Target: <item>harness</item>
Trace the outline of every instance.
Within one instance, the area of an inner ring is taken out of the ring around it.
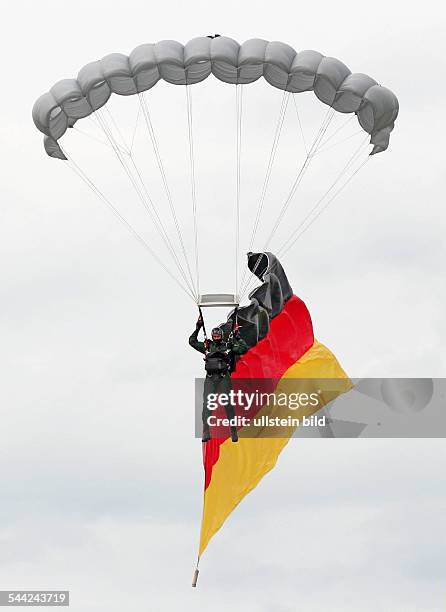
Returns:
[[[234,371],[236,362],[235,356],[232,351],[220,350],[209,351],[207,349],[204,357],[205,363],[205,369],[208,375],[217,374],[223,376]],[[237,318],[238,310],[238,306],[235,307],[232,319],[231,331],[229,336],[229,340],[233,338],[238,329],[238,323]],[[203,314],[200,306],[198,306],[199,312],[203,325],[203,329],[205,340],[205,347],[208,348],[210,341],[207,336]]]
[[[205,358],[205,369],[208,374],[219,374],[223,376],[231,370],[231,362],[230,355],[224,351],[219,350],[206,353]]]

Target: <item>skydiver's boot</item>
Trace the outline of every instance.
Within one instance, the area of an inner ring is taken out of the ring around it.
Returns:
[[[231,429],[231,439],[233,443],[238,442],[238,437],[237,428],[234,426],[232,426]]]

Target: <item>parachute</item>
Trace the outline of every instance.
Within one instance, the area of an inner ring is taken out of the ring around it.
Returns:
[[[240,303],[250,293],[245,269],[241,273],[243,251],[253,251],[258,241],[264,242],[258,250],[272,250],[283,258],[372,156],[387,149],[399,106],[394,93],[363,73],[354,73],[341,61],[312,50],[296,51],[286,43],[252,39],[241,44],[225,36],[195,38],[184,45],[172,40],[138,46],[128,55],[113,53],[82,67],[76,78],[60,80],[35,102],[32,115],[35,125],[44,135],[44,149],[49,156],[64,161],[85,183],[190,298],[198,304],[206,302],[208,293],[202,293],[203,277],[202,272],[203,254],[210,250],[204,225],[208,225],[207,206],[213,218],[220,217],[226,243],[234,244],[225,260],[235,276],[233,290],[222,303]],[[268,85],[269,94],[283,92],[277,100],[279,111],[273,132],[265,131],[265,141],[259,142],[262,129],[273,123],[266,105],[267,91],[260,91],[260,81]],[[177,207],[178,198],[185,199],[183,182],[173,189],[169,181],[180,165],[190,177],[190,207]],[[221,189],[208,188],[205,208],[198,184],[203,167],[207,175],[222,176]],[[158,136],[152,104],[162,113],[169,147],[166,154]],[[105,160],[105,144],[115,162],[100,184],[94,172]],[[291,174],[276,177],[273,168],[285,140],[288,148],[279,165]],[[126,206],[134,196],[146,215],[141,221]],[[233,85],[234,99],[225,86],[215,89],[215,95],[207,96],[207,90],[213,91],[210,75],[216,76],[215,82]],[[115,182],[119,171],[128,182],[129,196]],[[264,180],[254,184],[254,171],[266,163]],[[171,102],[180,88],[186,91],[184,105]],[[158,236],[145,235],[147,215]],[[272,137],[271,148],[265,158],[259,148]],[[356,115],[360,128],[345,135]],[[222,140],[233,140],[230,152],[223,151]],[[183,123],[187,152],[181,160]],[[206,112],[211,118],[210,124],[202,125]],[[118,109],[118,98],[130,103]],[[210,139],[210,152],[200,145]],[[147,133],[149,146],[139,138]],[[155,95],[156,91],[164,96],[161,102]],[[296,203],[297,190],[304,191]],[[175,158],[175,168],[167,166]],[[278,191],[272,200],[268,193]],[[308,174],[312,184],[304,183]],[[248,126],[254,135],[250,141]],[[197,152],[203,163],[197,164]],[[224,123],[225,112],[231,117]],[[210,208],[209,199],[217,203]]]
[[[314,339],[311,319],[305,304],[293,293],[280,261],[372,158],[387,149],[400,105],[394,93],[364,73],[353,73],[342,61],[313,50],[297,51],[285,43],[252,38],[241,44],[227,36],[196,37],[184,45],[172,40],[138,46],[128,55],[113,53],[82,67],[75,78],[60,80],[35,102],[32,113],[35,125],[44,136],[44,149],[49,157],[60,160],[80,178],[176,284],[199,308],[214,306],[235,308],[222,328],[229,334],[236,320],[250,349],[237,363],[231,379],[268,378],[284,381],[288,378],[336,378],[345,382],[341,392],[349,389],[350,381],[332,353]],[[232,446],[225,438],[213,439],[204,446],[205,490],[199,557],[232,510],[274,465],[293,431],[284,429],[283,437],[270,439],[251,436]],[[209,275],[209,267],[218,269],[219,287],[215,286],[215,275]],[[248,268],[244,264],[242,253],[248,251]],[[182,90],[186,94],[182,102],[175,92]],[[117,175],[127,181],[126,193]],[[354,116],[360,125],[351,131]],[[199,183],[204,174],[212,180]],[[156,118],[165,119],[159,128]],[[260,181],[254,176],[262,169]],[[106,152],[114,164],[108,165]],[[252,282],[261,284],[252,290]]]

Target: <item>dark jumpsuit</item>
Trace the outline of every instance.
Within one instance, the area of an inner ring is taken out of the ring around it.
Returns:
[[[228,352],[228,366],[227,370],[221,373],[206,373],[206,377],[204,382],[203,405],[202,417],[203,423],[203,439],[209,439],[210,435],[209,426],[206,419],[213,413],[208,408],[208,404],[207,399],[209,394],[220,393],[228,394],[232,388],[231,377],[230,379],[231,371],[229,364],[233,362],[233,356],[244,354],[249,348],[245,341],[239,337],[227,342],[223,340],[219,342],[209,341],[206,348],[205,342],[198,340],[199,327],[191,335],[189,339],[189,344],[196,350],[203,354],[207,355],[218,352]],[[234,407],[228,404],[225,408],[226,416],[231,419],[235,416]],[[231,434],[236,433],[236,428],[231,428]]]

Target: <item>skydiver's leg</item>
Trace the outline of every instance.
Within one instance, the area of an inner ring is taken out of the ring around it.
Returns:
[[[207,420],[211,413],[208,407],[208,395],[215,392],[215,384],[211,376],[207,375],[204,382],[203,403],[202,416],[203,428],[202,441],[207,442],[211,437],[210,429]]]
[[[219,391],[220,393],[229,394],[232,389],[232,383],[230,374],[220,377]],[[235,416],[235,410],[232,404],[228,403],[225,408],[226,415],[228,419],[233,419]],[[234,426],[230,427],[231,438],[232,442],[238,442],[238,437],[237,428]]]

